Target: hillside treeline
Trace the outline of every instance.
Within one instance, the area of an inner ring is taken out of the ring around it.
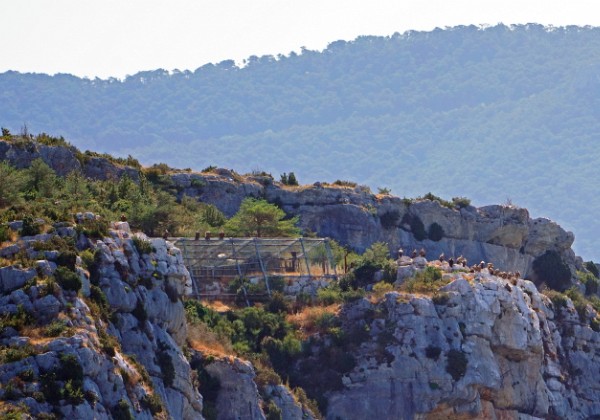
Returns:
[[[597,255],[593,243],[600,227],[595,215],[600,209],[593,180],[600,177],[598,149],[600,70],[600,29],[588,27],[547,28],[539,25],[497,26],[484,29],[472,26],[425,32],[408,32],[387,37],[360,37],[350,42],[336,41],[322,52],[305,50],[285,56],[250,57],[242,68],[231,61],[205,65],[193,71],[147,71],[119,80],[82,79],[68,75],[53,76],[8,72],[0,75],[0,123],[16,133],[26,124],[28,129],[66,136],[79,147],[139,157],[143,163],[165,162],[174,166],[200,169],[211,164],[245,171],[261,169],[277,174],[294,171],[302,182],[347,178],[376,187],[389,187],[395,195],[417,196],[429,191],[443,197],[470,196],[476,205],[510,201],[530,209],[533,215],[549,216],[576,233],[575,249],[589,259]]]

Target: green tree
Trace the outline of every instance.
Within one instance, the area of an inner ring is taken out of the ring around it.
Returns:
[[[56,190],[58,180],[57,176],[53,169],[48,166],[42,159],[35,159],[27,170],[28,179],[27,183],[27,187],[30,191],[35,193],[38,197],[52,198]]]
[[[295,186],[299,185],[295,175],[294,172],[290,172],[288,176],[287,183],[287,185]]]
[[[20,191],[25,182],[25,178],[22,172],[16,170],[5,162],[0,162],[0,186],[0,208],[8,207],[8,206],[16,204],[21,201]]]
[[[266,201],[252,198],[246,198],[242,203],[239,210],[225,225],[225,230],[233,236],[255,236],[260,237],[265,236],[269,237],[280,236],[296,236],[300,234],[299,229],[295,226],[298,221],[298,217],[284,220],[286,213],[276,206]]]

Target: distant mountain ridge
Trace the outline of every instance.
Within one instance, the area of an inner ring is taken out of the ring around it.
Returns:
[[[350,179],[366,184],[390,187],[395,195],[418,196],[430,191],[443,197],[470,196],[477,205],[510,199],[534,213],[551,217],[576,234],[575,251],[589,260],[598,254],[593,243],[600,232],[600,223],[595,216],[600,208],[594,181],[600,177],[600,154],[596,146],[599,133],[600,47],[599,28],[585,27],[550,28],[532,25],[482,27],[470,26],[423,32],[409,32],[388,37],[360,37],[351,42],[336,41],[321,53],[305,50],[300,54],[275,57],[251,57],[242,69],[230,61],[172,74],[162,70],[139,73],[124,80],[88,80],[66,75],[51,76],[8,72],[0,75],[0,124],[16,132],[25,122],[31,130],[66,136],[79,147],[139,157],[145,163],[160,161],[176,166],[200,169],[211,164],[243,170],[262,169],[276,174],[293,170],[303,183],[319,180]]]

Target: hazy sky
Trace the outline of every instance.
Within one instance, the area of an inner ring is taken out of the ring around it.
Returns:
[[[562,25],[600,25],[600,5],[591,0],[548,1],[518,0],[373,0],[367,1],[341,0],[96,0],[0,0],[0,71],[17,70],[22,72],[67,73],[90,77],[123,77],[141,70],[166,69],[193,70],[204,64],[232,58],[239,62],[251,55],[286,54],[303,46],[309,49],[323,49],[329,43],[339,39],[350,40],[359,35],[389,35],[411,29],[422,30],[463,24],[536,23]]]

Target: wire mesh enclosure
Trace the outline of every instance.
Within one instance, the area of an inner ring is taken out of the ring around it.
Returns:
[[[192,277],[195,294],[201,295],[209,285],[219,284],[225,288],[233,279],[247,279],[254,282],[264,281],[268,293],[270,294],[269,278],[281,278],[290,282],[300,278],[318,279],[336,277],[337,275],[328,240],[324,238],[207,238],[201,239],[180,238],[175,243],[182,251],[185,263]]]

